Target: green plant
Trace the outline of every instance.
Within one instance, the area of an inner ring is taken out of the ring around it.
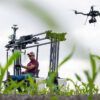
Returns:
[[[95,83],[96,78],[100,71],[100,65],[98,69],[96,62],[96,59],[99,59],[100,61],[100,57],[99,56],[90,54],[90,58],[91,68],[91,72],[90,74],[88,70],[83,71],[85,72],[84,73],[87,79],[87,83],[88,81],[87,85],[83,82],[82,82],[83,86],[85,86],[87,92],[88,90],[89,98],[87,99],[92,100],[92,98],[93,94],[97,92],[98,90],[95,86],[94,81]],[[76,77],[81,83],[82,80],[81,77],[77,74],[76,73]]]
[[[5,66],[3,67],[0,66],[0,73],[1,71],[0,80],[0,91],[1,93],[3,79],[5,74],[7,71],[7,70],[13,62],[13,61],[19,57],[20,55],[20,53],[18,52],[14,52],[14,53],[9,59]]]
[[[20,82],[15,81],[11,80],[7,83],[8,85],[8,87],[4,88],[1,86],[1,90],[3,94],[26,94],[33,95],[50,94],[51,96],[51,100],[58,100],[58,95],[72,96],[73,95],[81,95],[81,94],[85,95],[89,95],[89,100],[92,100],[93,93],[94,94],[98,93],[98,87],[95,86],[94,82],[96,78],[96,77],[100,71],[99,68],[97,68],[95,59],[99,59],[99,56],[90,55],[90,60],[92,68],[91,67],[92,71],[91,70],[92,74],[89,73],[89,71],[84,71],[85,74],[87,78],[88,82],[86,83],[82,82],[82,78],[77,74],[76,73],[76,77],[80,82],[82,84],[79,84],[75,83],[72,79],[68,78],[66,80],[68,83],[68,81],[72,83],[75,89],[70,89],[70,85],[68,84],[67,84],[66,89],[65,91],[61,91],[61,89],[62,87],[57,86],[59,85],[54,84],[54,79],[55,79],[57,75],[57,71],[61,66],[72,57],[73,53],[73,50],[59,65],[58,69],[57,68],[56,72],[52,73],[51,72],[49,78],[45,81],[43,80],[37,83],[35,83],[35,79],[34,79],[31,77],[28,78],[27,81],[29,83],[29,87],[26,82],[26,84],[25,85],[25,80],[24,80]],[[2,78],[0,78],[1,85],[2,85],[2,81],[4,74],[14,60],[15,59],[19,56],[19,53],[18,52],[14,54],[13,55],[9,60],[8,63],[10,64],[6,64],[6,67],[2,69],[1,67]],[[49,86],[44,89],[40,91],[38,89],[39,84],[42,84],[40,83],[44,83],[48,85]],[[18,89],[20,89],[23,91],[18,91]]]
[[[31,12],[29,13],[32,14],[32,15],[38,17],[44,24],[45,22],[45,25],[51,29],[59,29],[60,28],[56,21],[54,19],[50,14],[51,13],[49,13],[37,4],[33,1],[31,0],[19,0],[18,3],[19,5],[25,9],[25,11]]]

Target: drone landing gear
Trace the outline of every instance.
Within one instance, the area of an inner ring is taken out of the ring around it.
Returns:
[[[98,21],[94,18],[91,18],[89,21],[90,25],[92,23],[94,23]]]

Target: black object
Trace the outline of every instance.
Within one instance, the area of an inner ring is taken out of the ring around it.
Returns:
[[[96,17],[99,16],[100,18],[100,12],[96,10],[94,10],[94,6],[91,6],[89,13],[78,12],[77,10],[74,10],[75,14],[79,14],[87,16],[88,19],[89,15],[91,17],[89,21],[90,25],[92,23],[96,23],[97,22]],[[86,20],[87,22],[87,19]],[[85,23],[86,23],[86,22],[85,21]]]

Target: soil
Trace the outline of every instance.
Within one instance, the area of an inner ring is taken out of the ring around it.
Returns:
[[[88,100],[88,96],[86,95],[82,95],[72,96],[66,97],[68,96],[61,96],[47,95],[36,95],[32,96],[28,95],[0,95],[0,100]],[[95,95],[93,96],[93,100],[100,100],[100,94]]]

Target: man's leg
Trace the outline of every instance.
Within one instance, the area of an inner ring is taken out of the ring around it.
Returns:
[[[15,75],[11,76],[12,81],[13,80],[16,81],[20,81],[25,79],[25,75],[21,74],[23,75],[21,75],[13,76]]]
[[[32,77],[32,74],[28,73],[27,74],[23,74],[15,76],[14,75],[12,76],[11,77],[12,80],[16,81],[20,81],[28,78],[28,77]]]

